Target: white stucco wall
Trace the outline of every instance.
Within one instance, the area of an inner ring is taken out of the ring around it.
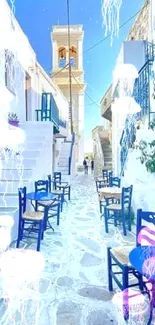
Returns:
[[[28,120],[36,120],[36,114],[35,110],[41,108],[41,95],[43,91],[47,92],[51,92],[53,95],[59,110],[59,115],[63,120],[68,121],[68,101],[63,95],[59,88],[54,82],[46,73],[41,66],[37,63],[36,59],[36,55],[31,46],[26,36],[20,27],[18,23],[15,18],[11,15],[11,11],[6,1],[4,0],[0,0],[0,30],[5,32],[0,33],[0,83],[5,86],[5,66],[4,51],[7,49],[13,53],[14,57],[14,62],[15,72],[13,92],[12,96],[12,100],[10,104],[7,104],[7,111],[17,113],[21,122],[26,120],[26,111],[25,88],[25,75],[27,71],[31,79],[30,80],[30,87],[28,91]],[[4,108],[4,103],[0,103]]]
[[[4,73],[5,69],[4,51],[9,50],[14,56],[13,63],[15,76],[10,78],[12,80],[13,86],[11,90],[13,91],[13,99],[8,108],[8,111],[17,113],[20,120],[25,120],[26,116],[25,109],[25,71],[28,71],[28,68],[33,65],[36,60],[36,56],[28,41],[27,37],[25,35],[17,22],[11,14],[10,8],[5,0],[0,0],[0,30],[4,32],[0,32],[0,55],[1,59],[0,74],[0,84],[5,85],[5,77]]]

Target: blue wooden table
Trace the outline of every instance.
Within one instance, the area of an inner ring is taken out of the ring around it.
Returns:
[[[150,325],[152,321],[153,314],[153,310],[155,307],[155,246],[138,246],[131,251],[129,255],[129,259],[132,266],[141,274],[149,280],[149,281],[152,285],[151,294],[149,291],[150,303],[150,317],[148,321],[147,325]]]
[[[56,199],[57,195],[52,193],[46,192],[30,192],[32,193],[27,193],[26,197],[28,200],[35,201],[48,201]]]

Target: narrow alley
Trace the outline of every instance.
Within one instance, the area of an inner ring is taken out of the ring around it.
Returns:
[[[107,255],[106,246],[119,244],[122,238],[118,231],[114,232],[113,226],[107,236],[104,231],[103,220],[100,219],[98,200],[93,175],[78,175],[73,182],[71,192],[71,201],[65,204],[64,211],[61,217],[60,226],[55,226],[55,220],[53,219],[54,234],[51,229],[47,231],[41,245],[41,250],[45,259],[45,267],[43,272],[39,291],[41,292],[34,299],[30,299],[25,306],[25,322],[22,323],[20,313],[15,313],[15,325],[27,324],[50,325],[99,325],[122,324],[117,322],[113,303],[111,301],[113,294],[108,291],[107,280]],[[35,249],[36,241],[32,241],[28,244],[22,246],[28,249]],[[7,320],[7,312],[2,318],[1,324],[13,325]],[[39,308],[39,318],[38,323],[36,320],[37,308]],[[134,236],[130,235],[130,241],[134,242]],[[1,305],[2,314],[5,307]],[[40,299],[39,306],[35,301]]]

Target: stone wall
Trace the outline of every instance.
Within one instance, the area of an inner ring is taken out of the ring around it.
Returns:
[[[127,38],[128,42],[130,40],[149,40],[149,35],[150,31],[149,24],[149,17],[150,5],[150,1],[147,0],[143,6],[143,10],[141,10],[135,21],[135,22],[132,27]]]
[[[104,166],[104,161],[100,154],[99,154],[97,149],[95,145],[94,154],[94,176],[96,177],[102,175],[102,171]]]

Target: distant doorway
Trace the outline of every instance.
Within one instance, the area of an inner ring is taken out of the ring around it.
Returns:
[[[31,120],[31,116],[32,118],[31,113],[31,78],[30,76],[26,71],[25,76],[25,109],[26,117],[26,121]]]

